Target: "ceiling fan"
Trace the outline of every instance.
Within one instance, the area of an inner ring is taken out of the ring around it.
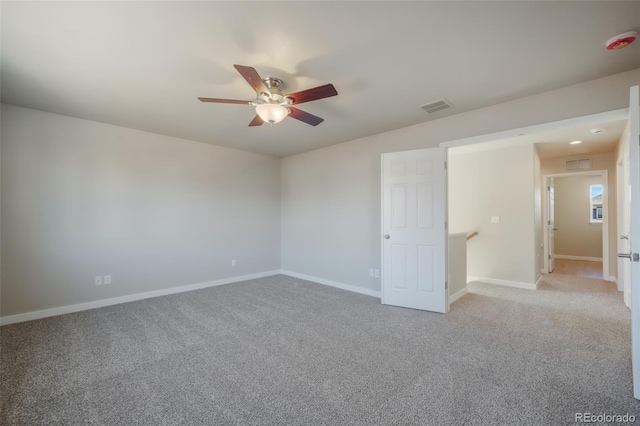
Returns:
[[[266,122],[273,124],[281,121],[288,116],[314,126],[320,124],[324,119],[291,106],[338,95],[337,91],[332,84],[328,84],[289,94],[284,94],[282,90],[284,83],[281,79],[273,77],[262,78],[253,67],[240,65],[233,65],[236,69],[256,92],[256,100],[237,100],[199,97],[199,101],[206,102],[255,105],[257,114],[248,126],[259,126]]]

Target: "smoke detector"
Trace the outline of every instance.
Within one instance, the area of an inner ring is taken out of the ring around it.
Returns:
[[[613,37],[606,42],[606,46],[607,50],[618,50],[622,49],[626,47],[635,41],[637,37],[637,32],[633,31],[629,31],[631,32],[626,32]]]

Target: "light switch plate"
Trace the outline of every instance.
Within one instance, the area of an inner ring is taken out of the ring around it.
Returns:
[[[500,217],[498,216],[491,216],[491,223],[497,224],[500,223]]]

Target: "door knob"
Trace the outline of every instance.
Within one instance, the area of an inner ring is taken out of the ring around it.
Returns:
[[[389,234],[385,234],[384,237],[386,239],[390,239],[390,235]]]
[[[634,262],[640,262],[640,253],[631,253],[627,254],[619,253],[618,256],[620,258],[627,258]]]
[[[628,235],[622,235],[621,234],[620,239],[623,239],[628,240],[629,239]]]

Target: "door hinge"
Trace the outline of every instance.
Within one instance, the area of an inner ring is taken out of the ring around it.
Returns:
[[[548,255],[548,260],[551,260],[551,255]]]
[[[548,220],[548,225],[550,225],[550,220]]]
[[[633,253],[632,257],[632,261],[635,262],[640,262],[640,254],[638,253]]]
[[[444,224],[446,230],[447,228],[448,230],[448,223],[446,220]]]
[[[447,161],[444,161],[444,168],[447,169]]]
[[[445,281],[445,289],[448,289],[448,283],[449,282]]]

